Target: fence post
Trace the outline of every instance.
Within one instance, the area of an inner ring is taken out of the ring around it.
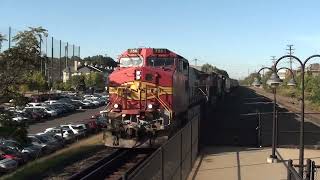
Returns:
[[[288,160],[287,174],[287,180],[291,180],[291,173],[290,168],[294,167],[293,166],[293,164],[291,163],[293,163],[291,159]]]
[[[315,161],[312,161],[311,166],[311,173],[310,180],[315,180],[315,173],[316,169],[314,168],[316,168]]]
[[[257,138],[258,142],[257,143],[258,147],[262,147],[261,136],[261,112],[257,110],[258,120],[257,129],[258,137]]]
[[[64,79],[62,77],[62,69],[61,64],[62,64],[61,60],[63,59],[61,59],[62,51],[61,47],[62,43],[60,39],[59,42],[59,80],[60,80]]]
[[[54,42],[54,38],[52,36],[51,39],[51,65],[50,80],[50,88],[52,88],[53,82],[53,70],[54,56],[54,46],[53,48],[54,45],[53,40]]]
[[[163,147],[159,147],[161,148],[161,170],[162,178],[160,179],[165,180],[164,171],[164,154]]]
[[[309,159],[307,159],[306,170],[306,180],[310,180],[311,172],[312,168],[311,170],[311,160]]]
[[[9,41],[8,39],[9,45],[9,50],[11,47],[11,27],[9,25]]]

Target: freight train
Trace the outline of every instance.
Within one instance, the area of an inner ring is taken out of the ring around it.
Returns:
[[[188,60],[181,56],[167,49],[153,48],[140,48],[136,49],[129,49],[119,56],[119,67],[109,75],[109,102],[104,113],[108,120],[107,130],[104,133],[104,141],[106,146],[113,147],[117,147],[134,148],[156,146],[161,145],[182,126],[187,119],[188,109],[193,105],[203,101],[213,104],[221,97],[231,89],[237,86],[237,82],[217,73],[206,73],[190,66]]]

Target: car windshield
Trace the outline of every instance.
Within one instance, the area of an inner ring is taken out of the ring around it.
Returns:
[[[120,59],[120,67],[135,67],[142,66],[143,64],[143,62],[141,58],[139,57],[123,57],[121,58]]]
[[[147,66],[154,66],[152,67],[159,66],[173,66],[174,64],[174,59],[169,57],[151,57],[147,59]]]

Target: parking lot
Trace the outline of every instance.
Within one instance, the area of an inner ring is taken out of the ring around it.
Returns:
[[[104,106],[101,107],[93,109],[89,109],[77,110],[75,113],[60,117],[54,119],[36,123],[29,126],[28,131],[29,134],[34,134],[42,132],[46,129],[52,127],[56,127],[62,124],[70,124],[82,121],[83,120],[89,119],[91,116],[98,113],[106,107]]]

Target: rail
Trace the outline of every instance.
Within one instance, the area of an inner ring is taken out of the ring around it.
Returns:
[[[78,179],[82,180],[97,179],[104,179],[108,178],[117,179],[127,179],[127,177],[141,163],[153,153],[155,149],[118,149],[113,153],[94,164],[86,169],[78,173],[73,175],[69,180],[74,180]]]

